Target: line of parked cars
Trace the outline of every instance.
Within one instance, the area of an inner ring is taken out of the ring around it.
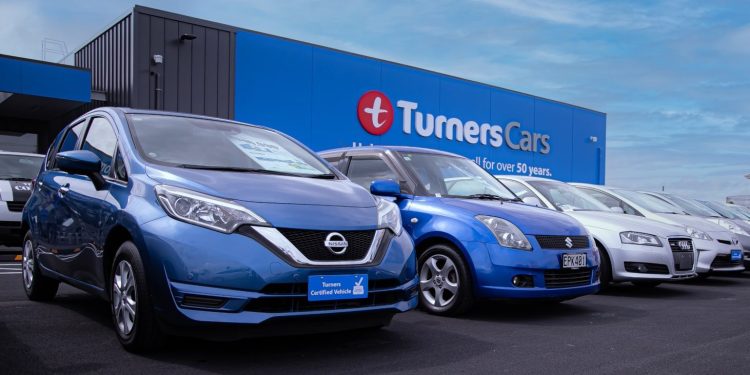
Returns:
[[[317,154],[290,137],[269,128],[193,115],[115,108],[98,108],[78,118],[57,136],[45,157],[39,159],[33,181],[25,180],[30,194],[22,212],[23,286],[30,300],[52,300],[62,281],[108,300],[117,337],[126,350],[143,351],[159,347],[166,335],[193,335],[220,339],[380,327],[387,325],[395,314],[421,306],[429,313],[450,316],[460,315],[482,299],[539,300],[554,303],[590,294],[611,283],[628,281],[645,288],[715,272],[743,271],[741,250],[750,216],[740,208],[664,195],[514,176],[493,176],[466,158],[441,151],[409,147],[364,147],[329,150]],[[721,205],[700,214],[696,213],[710,203]]]

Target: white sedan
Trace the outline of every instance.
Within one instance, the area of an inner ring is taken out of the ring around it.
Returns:
[[[601,253],[602,264],[600,277],[602,288],[611,282],[623,282],[628,281],[640,286],[656,286],[662,282],[692,278],[696,276],[697,252],[694,248],[692,240],[684,227],[666,224],[640,217],[626,215],[612,210],[569,184],[553,180],[533,177],[517,176],[496,176],[500,181],[528,204],[534,204],[564,212],[581,222],[591,234]]]

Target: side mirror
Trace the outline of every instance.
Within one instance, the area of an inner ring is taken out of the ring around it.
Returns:
[[[398,198],[402,196],[401,191],[400,185],[396,182],[392,180],[376,180],[371,183],[370,187],[370,191],[373,195],[394,197]]]
[[[616,207],[610,207],[610,210],[613,212],[623,214],[625,213],[624,209],[618,206],[614,206]]]
[[[88,176],[91,180],[97,190],[101,190],[105,185],[105,181],[100,172],[101,168],[101,159],[94,153],[87,150],[78,150],[74,151],[67,151],[56,154],[55,158],[57,167],[63,171],[72,174]]]
[[[540,199],[536,197],[528,196],[523,198],[522,199],[523,203],[532,206],[540,207],[544,207]]]

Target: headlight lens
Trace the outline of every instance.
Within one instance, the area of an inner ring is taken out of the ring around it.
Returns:
[[[622,232],[620,234],[621,242],[624,244],[630,244],[661,247],[662,243],[657,236],[650,234],[638,232]]]
[[[245,224],[268,226],[268,222],[252,211],[231,201],[176,187],[165,185],[156,185],[155,191],[160,203],[168,215],[178,220],[193,224],[225,233],[231,233],[239,226]]]
[[[402,224],[400,211],[397,205],[385,199],[376,196],[377,203],[378,221],[378,228],[389,228],[396,236],[400,235],[402,228]]]
[[[503,219],[489,216],[480,215],[475,217],[486,226],[494,235],[501,246],[524,250],[531,250],[532,248],[526,236],[513,224]]]
[[[733,233],[741,235],[749,236],[750,234],[749,234],[745,231],[733,223],[727,220],[721,219],[719,221],[718,219],[718,224],[727,229]]]
[[[692,227],[688,226],[686,229],[687,233],[693,238],[703,240],[707,240],[711,241],[712,239],[708,234],[702,231],[700,231]]]

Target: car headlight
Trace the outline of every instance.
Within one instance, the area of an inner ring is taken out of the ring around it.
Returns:
[[[252,211],[234,202],[189,190],[166,185],[156,185],[155,191],[160,203],[169,216],[175,219],[225,233],[231,233],[239,226],[245,224],[268,226],[268,222]]]
[[[501,246],[524,250],[531,250],[532,248],[526,236],[513,224],[503,219],[490,216],[479,215],[475,217],[486,226],[494,235]]]
[[[708,234],[702,231],[700,231],[692,227],[688,226],[686,229],[687,233],[693,238],[703,240],[707,240],[711,241],[712,239]]]
[[[645,233],[628,231],[620,233],[621,242],[624,244],[630,244],[661,247],[662,243],[657,236],[650,234]]]
[[[402,224],[400,210],[396,204],[380,197],[376,197],[377,201],[378,225],[379,228],[389,228],[396,236],[400,235],[402,228]]]
[[[735,234],[747,236],[750,236],[746,231],[739,227],[735,224],[727,220],[722,219],[718,219],[718,224]]]

